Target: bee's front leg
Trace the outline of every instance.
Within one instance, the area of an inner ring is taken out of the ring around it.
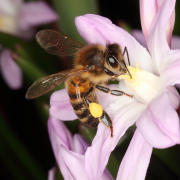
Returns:
[[[86,96],[92,91],[90,88],[90,92],[88,90],[88,92],[84,97],[84,99],[86,103],[89,107],[89,110],[91,114],[94,118],[98,118],[100,122],[102,122],[105,126],[110,128],[111,132],[111,136],[113,139],[113,128],[112,121],[109,115],[103,110],[102,106],[96,103],[92,102],[86,98],[88,97]]]
[[[116,90],[110,90],[110,89],[103,86],[97,85],[96,84],[96,88],[101,91],[103,92],[117,96],[120,96],[125,95],[130,97],[131,98],[135,97],[132,95],[130,95],[122,91]]]

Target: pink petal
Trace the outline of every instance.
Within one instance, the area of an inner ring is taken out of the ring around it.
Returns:
[[[141,21],[143,32],[145,36],[146,41],[147,41],[150,27],[153,20],[156,15],[160,9],[163,2],[163,0],[148,0],[150,1],[145,0],[141,0],[140,3],[140,7]],[[170,47],[171,45],[171,41],[172,33],[174,25],[175,17],[175,11],[173,11],[167,25],[166,29],[166,33],[167,41],[169,45]]]
[[[153,70],[153,66],[150,55],[149,54],[146,50],[146,49],[141,46],[129,33],[119,27],[114,25],[110,20],[104,17],[99,16],[97,15],[87,14],[83,16],[76,17],[75,22],[77,29],[80,34],[86,41],[86,42],[90,44],[95,43],[99,43],[103,45],[105,45],[109,43],[117,43],[121,46],[123,50],[125,46],[126,46],[128,50],[131,64],[134,67],[136,63],[140,63],[140,67],[151,72],[155,72]]]
[[[99,124],[97,132],[95,138],[93,139],[92,146],[88,148],[86,153],[85,156],[85,168],[87,173],[90,180],[98,180],[102,176],[102,172],[103,172],[106,166],[111,152],[113,151],[119,140],[124,134],[128,127],[132,125],[136,120],[139,115],[143,110],[146,107],[143,105],[138,103],[133,99],[123,96],[113,103],[110,104],[109,108],[106,109],[106,113],[107,112],[113,120],[114,134],[113,140],[110,136],[110,129],[105,126],[101,123]]]
[[[171,106],[176,110],[178,109],[180,102],[180,96],[178,92],[174,86],[169,86],[164,90],[168,92],[168,94]]]
[[[160,9],[153,20],[151,24],[151,26],[148,33],[148,48],[152,57],[153,62],[154,64],[155,72],[157,75],[161,74],[162,70],[162,66],[163,67],[165,63],[163,60],[163,55],[170,49],[166,38],[166,29],[168,22],[168,21],[171,17],[172,13],[173,15],[175,4],[175,0],[167,1],[168,0],[164,1]]]
[[[55,180],[56,178],[56,167],[51,168],[48,172],[48,180]]]
[[[135,37],[136,40],[143,46],[147,49],[147,46],[144,34],[143,33],[141,30],[133,30],[131,33],[133,37]]]
[[[2,75],[5,81],[10,88],[15,90],[16,89],[20,89],[22,86],[22,72],[20,68],[14,61],[11,56],[11,51],[7,49],[3,49],[5,50],[2,50],[0,57],[0,70],[1,68]]]
[[[138,119],[136,125],[137,123],[137,127],[147,142],[152,146],[156,148],[166,148],[174,145],[178,143],[180,143],[179,128],[179,118],[177,113],[174,109],[170,104],[169,98],[167,92],[165,92],[158,97],[151,101],[147,108],[141,115]]]
[[[152,152],[152,148],[144,139],[141,134],[137,129],[132,139],[124,157],[120,165],[119,172],[118,170],[117,180],[144,180],[146,175],[147,170]]]
[[[163,56],[163,62],[164,60],[165,64],[166,65],[162,66],[163,72],[161,73],[160,80],[160,89],[162,90],[167,87],[170,86],[177,84],[180,84],[180,70],[179,72],[180,66],[180,50],[172,50],[168,52]]]
[[[72,105],[70,103],[69,97],[67,93],[67,90],[65,89],[61,90],[54,92],[51,96],[50,103],[51,107],[50,105],[50,109],[49,111],[52,116],[58,119],[68,121],[77,119],[77,117],[75,113],[74,112]]]
[[[76,153],[84,155],[86,151],[89,146],[88,142],[80,135],[76,134],[74,136],[74,152],[76,152]]]
[[[40,25],[49,23],[57,20],[58,18],[58,16],[53,9],[50,8],[47,4],[42,1],[38,1],[40,2],[28,2],[23,4],[20,14],[19,19],[19,28],[22,30],[27,30],[32,27],[38,26]]]
[[[5,0],[7,1],[0,1],[0,15],[16,16],[17,16],[18,13],[21,8],[21,6],[23,3],[23,1],[21,0],[12,0],[14,1],[10,0]]]
[[[148,32],[151,24],[159,9],[162,4],[163,1],[161,0],[140,0],[140,12],[142,28],[143,32],[145,36],[146,42],[148,37]]]
[[[51,143],[56,160],[58,163],[58,156],[60,149],[60,145],[62,145],[67,148],[72,149],[73,145],[73,141],[71,133],[69,131],[63,123],[62,121],[58,120],[57,119],[53,117],[49,117],[48,124],[48,130]],[[59,165],[60,167],[60,162]]]
[[[67,170],[68,171],[64,172],[61,171],[63,175],[65,174],[64,178],[68,180],[70,179],[81,180],[79,179],[85,180],[89,180],[85,171],[84,164],[84,156],[73,152],[68,150],[68,149],[63,146],[60,147],[60,151],[61,157],[60,155],[59,161],[61,161],[63,160]]]
[[[103,174],[102,175],[101,179],[104,180],[114,180],[114,179],[110,173],[107,169],[105,169]]]

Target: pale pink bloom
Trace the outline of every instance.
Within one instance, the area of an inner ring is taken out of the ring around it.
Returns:
[[[22,72],[20,68],[14,61],[11,56],[11,51],[7,49],[3,49],[0,55],[0,70],[3,77],[8,86],[12,89],[17,89],[21,87],[22,85]]]
[[[85,153],[89,145],[85,139],[81,136],[77,134],[76,133],[73,137],[72,135],[66,127],[63,122],[60,121],[53,117],[50,117],[48,121],[48,127],[49,135],[51,143],[56,160],[64,179],[69,180],[81,180],[79,179],[85,180],[89,180],[87,174],[85,170]],[[109,172],[105,169],[102,173],[102,179],[105,180],[113,180],[113,178]],[[49,180],[53,180],[53,179],[55,175],[55,169],[51,169],[49,173]],[[94,163],[96,163],[96,159],[93,159]]]
[[[0,32],[2,32],[6,33],[26,39],[29,39],[34,37],[35,33],[35,27],[40,25],[49,23],[57,20],[58,18],[57,14],[48,5],[42,1],[32,2],[26,2],[26,3],[22,0],[4,0],[6,1],[1,0],[0,3]],[[0,58],[1,64],[1,71],[4,78],[8,86],[13,89],[19,89],[22,85],[22,73],[20,68],[19,68],[11,57],[10,52],[9,50],[2,50],[2,54]],[[4,62],[7,60],[9,62]]]
[[[110,130],[101,123],[99,124],[96,135],[92,142],[92,144],[85,153],[85,170],[90,180],[97,180],[101,179],[102,174],[107,164],[110,154],[116,146],[119,140],[124,134],[128,127],[136,123],[137,129],[120,167],[117,179],[134,180],[140,180],[144,179],[150,159],[152,147],[159,148],[166,148],[174,145],[180,143],[179,122],[179,118],[176,110],[179,106],[180,98],[178,92],[173,86],[180,83],[180,50],[170,50],[169,36],[170,38],[173,29],[175,0],[165,0],[160,5],[152,6],[157,9],[155,14],[148,11],[155,11],[153,8],[148,9],[153,0],[145,1],[140,1],[142,24],[147,42],[148,51],[142,46],[128,33],[124,30],[114,25],[109,19],[96,15],[89,14],[82,16],[76,17],[75,22],[80,35],[85,39],[88,44],[98,43],[104,45],[114,43],[120,44],[122,48],[127,47],[129,54],[132,68],[138,63],[143,72],[139,81],[148,86],[138,86],[138,88],[130,88],[127,81],[120,80],[119,85],[109,85],[109,89],[119,89],[127,93],[132,93],[135,97],[132,99],[126,96],[119,97],[115,97],[109,94],[97,92],[99,101],[103,108],[111,117],[113,121],[114,131],[114,135],[113,140],[110,136]],[[52,94],[50,102],[51,103],[50,114],[60,120],[73,120],[77,118],[70,103],[66,90],[61,90]],[[149,24],[146,22],[146,18],[149,18]],[[154,3],[160,2],[154,0]],[[152,14],[154,17],[148,17]],[[146,14],[146,8],[148,15]]]

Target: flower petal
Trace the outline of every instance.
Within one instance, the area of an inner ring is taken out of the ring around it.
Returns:
[[[2,50],[0,57],[0,67],[2,74],[3,77],[5,81],[10,88],[16,90],[14,89],[18,89],[22,87],[22,72],[20,68],[14,61],[11,56],[11,51],[7,49],[3,49],[5,50]]]
[[[169,86],[164,90],[168,92],[168,94],[171,106],[176,110],[178,109],[180,102],[180,96],[178,92],[174,86]]]
[[[50,109],[49,111],[52,116],[56,118],[61,120],[68,121],[72,120],[77,119],[77,117],[70,102],[69,97],[67,93],[67,90],[65,89],[61,90],[55,92],[51,95],[50,102]]]
[[[152,22],[154,18],[160,9],[163,2],[163,0],[151,0],[149,1],[145,0],[141,0],[140,3],[140,7],[141,21],[143,32],[145,36],[146,42],[148,38],[149,29]],[[175,17],[175,12],[174,10],[168,22],[168,24],[166,30],[167,41],[169,45],[169,48],[171,45],[171,41],[172,33],[174,25]]]
[[[21,5],[23,4],[22,0],[12,0],[14,1],[10,0],[5,0],[7,1],[0,1],[0,15],[9,16],[17,16],[19,12],[20,8],[21,10]]]
[[[175,85],[176,84],[180,84],[180,70],[179,72],[180,66],[180,50],[172,50],[163,55],[163,62],[164,60],[165,64],[162,68],[163,68],[163,72],[161,73],[160,80],[160,89],[162,90],[169,86]]]
[[[74,142],[74,150],[73,151],[79,154],[80,154],[84,155],[86,151],[89,146],[88,142],[80,135],[76,134],[74,136],[74,140],[73,138]]]
[[[160,1],[155,0],[149,0],[151,1],[140,0],[140,13],[142,28],[145,38],[146,42],[148,37],[148,32],[153,19],[154,19],[155,16],[159,8],[159,3],[156,3]]]
[[[51,168],[48,172],[48,180],[55,180],[56,174],[56,167]]]
[[[58,120],[55,118],[50,116],[48,122],[48,130],[51,143],[56,160],[58,163],[58,156],[60,148],[60,145],[62,145],[67,148],[72,149],[73,145],[73,141],[71,133],[69,131],[63,123],[62,121]],[[60,164],[59,165],[60,167]]]
[[[77,180],[81,179],[85,180],[89,180],[85,171],[84,164],[84,155],[81,155],[68,150],[68,149],[61,145],[60,150],[59,162],[63,160],[67,170],[65,172],[61,170],[62,173],[64,177],[64,179],[71,180]]]
[[[169,1],[165,0],[167,1],[163,1],[163,3],[160,9],[153,20],[150,27],[148,35],[148,42],[147,42],[150,53],[152,55],[152,59],[154,64],[155,72],[157,75],[161,74],[162,70],[163,65],[164,67],[164,62],[162,57],[164,53],[165,53],[170,49],[167,42],[166,33],[166,29],[168,22],[168,20],[172,17],[170,16],[174,13],[175,1],[176,0]],[[174,26],[172,25],[170,26],[173,26],[169,28],[171,28]]]
[[[180,143],[179,128],[179,118],[177,113],[174,109],[170,104],[169,98],[167,92],[165,92],[155,99],[151,101],[147,108],[140,116],[137,121],[137,127],[147,142],[152,146],[156,148],[166,148],[174,145],[178,143]]]
[[[103,172],[106,166],[111,152],[113,151],[119,140],[123,135],[129,126],[133,125],[135,122],[140,113],[145,109],[145,105],[136,102],[135,100],[128,97],[123,96],[113,103],[112,102],[106,110],[106,112],[109,114],[113,121],[114,136],[113,139],[110,136],[110,129],[105,126],[101,123],[99,124],[97,132],[95,138],[93,139],[92,146],[88,148],[86,153],[85,156],[85,168],[87,173],[90,180],[98,180],[102,176],[102,172]]]
[[[135,66],[136,63],[140,63],[140,67],[151,72],[155,72],[153,70],[153,66],[150,55],[149,54],[146,49],[139,44],[129,33],[119,27],[114,25],[110,20],[104,17],[99,16],[97,15],[87,14],[83,16],[76,17],[75,22],[77,29],[81,36],[85,39],[87,43],[91,44],[95,43],[99,43],[103,45],[115,43],[118,43],[122,48],[123,50],[126,46],[127,47],[130,59],[131,65]]]
[[[121,162],[117,177],[117,180],[144,180],[146,175],[147,169],[149,164],[152,151],[153,148],[148,144],[142,136],[138,129],[137,129],[134,134],[129,146],[123,159]]]
[[[133,37],[135,37],[136,40],[143,46],[147,49],[147,46],[145,37],[142,31],[140,30],[133,30],[131,33]]]
[[[32,27],[38,26],[40,25],[49,23],[57,20],[58,18],[58,17],[54,10],[50,8],[47,4],[42,1],[38,1],[40,2],[28,2],[23,4],[19,17],[19,28],[22,30],[27,30]]]

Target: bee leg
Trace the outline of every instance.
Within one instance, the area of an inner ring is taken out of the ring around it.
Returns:
[[[94,88],[92,87],[91,87],[88,92],[84,95],[84,99],[87,105],[89,106],[90,102],[91,103],[87,98],[88,95],[92,92]]]
[[[93,114],[91,110],[90,108],[90,111],[92,116],[99,119],[99,121],[103,123],[106,127],[110,128],[111,132],[111,136],[113,139],[113,128],[112,121],[110,117],[105,111],[101,109],[102,107],[99,109],[98,110],[98,111],[102,111],[103,112],[99,114],[103,114],[99,116],[98,117],[94,115]],[[84,99],[87,105],[90,106],[91,102],[92,103],[91,101],[87,99],[88,94],[93,90],[93,88],[89,90],[84,97]],[[96,106],[97,107],[93,107],[97,110],[97,108],[100,108]],[[95,104],[97,105],[96,102]],[[99,103],[98,105],[100,106]]]
[[[115,79],[116,75],[111,71],[106,68],[102,69],[106,72],[105,73],[112,77],[112,79]]]
[[[103,114],[100,118],[99,116],[99,121],[101,122],[106,126],[110,128],[111,134],[111,138],[113,138],[113,125],[111,124],[113,124],[111,119],[109,115],[103,110]]]
[[[111,90],[108,88],[102,86],[96,85],[96,88],[101,91],[103,92],[117,96],[120,96],[125,95],[131,97],[129,98],[133,98],[133,95],[130,95],[122,91],[116,90]]]

